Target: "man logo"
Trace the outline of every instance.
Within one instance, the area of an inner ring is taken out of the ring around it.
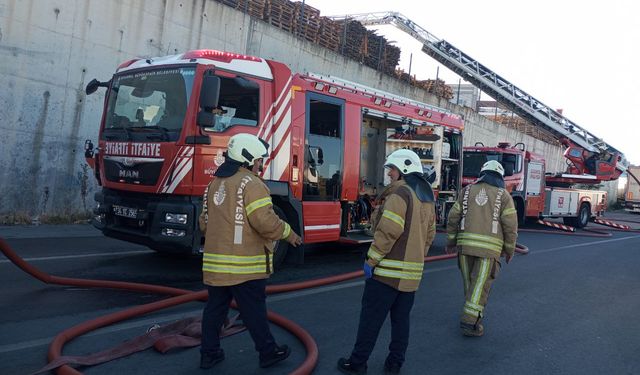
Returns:
[[[131,170],[121,170],[123,169],[119,170],[119,176],[120,178],[139,179],[140,177],[139,171]]]
[[[123,160],[122,164],[127,167],[132,167],[137,164],[135,160],[136,159],[125,157]]]

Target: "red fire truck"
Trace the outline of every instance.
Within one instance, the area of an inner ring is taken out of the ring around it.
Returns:
[[[270,187],[276,212],[290,223],[295,231],[303,235],[304,243],[339,241],[359,242],[369,240],[361,234],[371,211],[371,200],[384,184],[385,175],[382,167],[385,155],[398,148],[411,148],[421,156],[425,167],[432,166],[436,173],[434,185],[443,208],[452,201],[460,184],[463,120],[459,116],[429,105],[334,77],[314,74],[293,74],[285,64],[256,57],[212,50],[194,50],[183,54],[149,59],[134,59],[121,64],[108,82],[91,81],[87,87],[88,95],[101,87],[107,87],[97,149],[89,139],[85,148],[88,163],[94,167],[96,180],[102,188],[95,196],[97,205],[93,222],[105,235],[147,245],[159,251],[197,253],[202,242],[197,223],[204,189],[221,163],[229,136],[242,132],[256,134],[270,143],[270,153],[262,176]],[[277,262],[286,255],[286,243],[281,242],[276,253]],[[290,255],[301,259],[301,251]]]
[[[563,142],[567,147],[564,154],[569,162],[567,173],[546,173],[545,161],[542,156],[526,150],[524,144],[520,143],[512,147],[509,143],[499,143],[497,147],[486,147],[480,143],[464,149],[463,186],[473,182],[477,179],[482,165],[489,160],[496,160],[505,167],[505,187],[512,195],[518,213],[519,223],[523,224],[528,219],[534,220],[546,218],[563,218],[564,224],[579,228],[586,226],[591,218],[601,216],[607,208],[607,192],[585,188],[581,189],[574,186],[593,186],[603,181],[616,180],[625,168],[617,168],[618,154],[612,152],[608,158],[589,159],[590,155],[582,148],[563,138]]]

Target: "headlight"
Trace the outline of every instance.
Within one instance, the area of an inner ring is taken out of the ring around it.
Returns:
[[[169,237],[184,237],[186,233],[186,231],[184,230],[180,230],[168,228],[163,228],[161,232],[162,234],[163,235]]]
[[[186,214],[166,213],[164,222],[168,223],[183,224],[187,224],[188,214]]]

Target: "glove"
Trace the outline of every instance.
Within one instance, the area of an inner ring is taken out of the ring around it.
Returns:
[[[512,258],[512,255],[504,251],[502,252],[502,256],[504,256],[506,263],[509,264]]]
[[[372,267],[365,261],[363,265],[363,269],[365,277],[368,279],[372,277],[373,275],[373,273],[374,267]]]
[[[291,231],[291,232],[287,238],[284,240],[294,247],[296,247],[302,243],[301,237],[298,235],[293,231]]]

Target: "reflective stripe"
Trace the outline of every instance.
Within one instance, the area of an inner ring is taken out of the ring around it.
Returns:
[[[497,245],[484,243],[482,242],[466,240],[457,240],[457,245],[460,246],[468,246],[477,247],[489,250],[500,253],[502,252],[502,247]]]
[[[474,233],[464,232],[460,232],[462,233],[458,233],[458,238],[461,239],[476,240],[494,244],[500,246],[504,245],[503,244],[503,240],[500,239],[495,237],[484,235]]]
[[[386,267],[397,268],[409,271],[415,270],[421,272],[424,266],[424,262],[413,262],[401,261],[388,259],[384,259],[380,261],[379,266]]]
[[[374,274],[381,276],[400,279],[411,280],[420,280],[422,276],[422,272],[406,272],[386,269],[378,266],[374,268]]]
[[[203,256],[203,261],[208,262],[229,263],[244,264],[251,263],[264,262],[266,256],[262,255],[249,256],[235,255],[230,255],[209,253],[205,253]],[[269,254],[270,258],[274,255]]]
[[[271,197],[265,197],[252,202],[245,207],[247,215],[248,216],[249,215],[257,209],[266,206],[271,205],[272,203]]]
[[[507,208],[502,212],[501,217],[504,217],[513,214],[517,213],[517,210],[514,208]]]
[[[372,259],[373,259],[378,262],[384,258],[384,255],[380,254],[374,246],[370,246],[369,251],[368,249],[367,256]]]
[[[206,272],[237,274],[267,273],[267,269],[272,269],[273,259],[273,254],[268,254],[268,258],[264,255],[253,255],[249,256],[235,255],[217,254],[205,253],[203,256],[203,261],[202,270]]]
[[[387,218],[392,221],[404,228],[405,222],[405,221],[402,217],[397,214],[393,212],[385,209],[382,216]]]
[[[479,314],[481,318],[482,317],[482,313],[474,310],[472,310],[466,307],[464,307],[463,311],[467,314],[475,318],[477,318]]]
[[[467,261],[467,257],[461,254],[460,255],[460,262],[462,277],[463,277],[464,291],[465,295],[466,295],[469,288],[470,278],[469,280],[470,275],[469,274]]]
[[[266,273],[266,264],[251,266],[239,266],[223,265],[203,264],[202,270],[208,272],[222,273],[235,274],[247,274],[262,273]]]
[[[291,228],[289,224],[285,222],[284,223],[284,229],[282,237],[284,239],[288,238],[291,233]]]
[[[482,312],[484,308],[483,306],[479,305],[469,301],[466,301],[465,303],[465,307],[467,307],[471,309],[476,310],[479,312]]]
[[[472,297],[470,302],[474,304],[478,304],[484,288],[484,285],[488,277],[490,269],[489,265],[491,260],[487,258],[481,258],[481,264],[478,276],[473,292]]]

